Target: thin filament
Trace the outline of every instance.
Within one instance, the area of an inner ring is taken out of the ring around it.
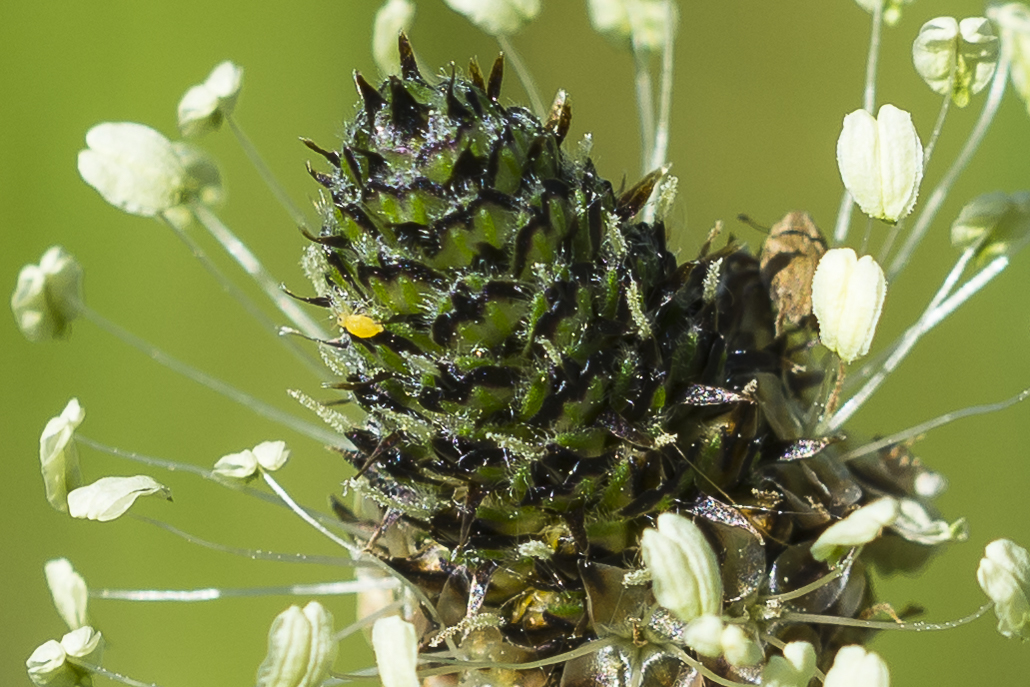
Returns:
[[[827,427],[828,431],[835,431],[852,416],[879,387],[908,354],[921,338],[1007,267],[1009,261],[1006,255],[996,258],[945,300],[946,293],[945,288],[957,272],[954,268],[920,319],[903,334],[897,347],[886,360],[880,370],[873,374],[863,387],[851,397],[831,419]],[[964,264],[963,260],[969,260],[965,255],[956,263],[956,268]]]
[[[181,228],[161,216],[165,224],[170,227],[179,239],[183,242],[205,270],[211,275],[223,290],[229,295],[266,331],[275,335],[280,343],[288,348],[295,357],[303,363],[318,377],[324,377],[325,371],[319,361],[293,339],[288,337],[280,337],[280,327],[270,319],[253,300],[229,279],[210,259],[199,245]]]
[[[139,681],[129,677],[106,669],[98,665],[88,662],[76,657],[68,656],[66,660],[70,663],[89,673],[99,675],[114,681],[133,687],[160,687],[155,683],[151,683]]]
[[[988,602],[973,613],[965,617],[952,621],[942,623],[879,621],[873,621],[842,617],[792,612],[783,613],[778,619],[795,622],[836,625],[869,629],[896,630],[920,632],[952,629],[974,621],[982,616],[993,607],[993,602]]]
[[[881,40],[883,3],[875,3],[872,15],[872,24],[869,48],[867,56],[865,83],[863,91],[863,108],[872,115],[875,105],[876,79]],[[845,189],[842,196],[838,212],[834,234],[834,243],[839,245],[845,242],[849,231],[852,212],[853,199],[849,191]]]
[[[544,117],[547,113],[534,78],[518,52],[507,36],[499,35],[497,40],[508,61],[510,62],[530,100],[534,112],[540,117]]]
[[[260,287],[265,294],[279,310],[285,316],[306,335],[313,338],[327,338],[325,330],[312,318],[299,307],[296,302],[283,292],[280,285],[248,247],[212,212],[205,206],[199,203],[192,203],[190,208],[194,215],[240,266]]]
[[[229,598],[241,598],[267,596],[320,596],[353,594],[376,589],[395,589],[400,585],[395,579],[386,577],[373,580],[350,580],[322,583],[231,589],[207,588],[188,590],[122,590],[108,589],[90,590],[89,594],[91,598],[145,602],[201,602]]]
[[[164,530],[192,544],[213,550],[254,560],[266,560],[278,562],[300,563],[332,566],[337,567],[360,567],[369,566],[367,562],[354,560],[349,558],[281,552],[267,551],[229,546],[206,540],[186,532],[166,523],[151,518],[130,513],[129,516]]]
[[[887,282],[893,281],[908,264],[912,254],[923,238],[944,202],[951,187],[965,168],[977,150],[998,109],[1007,84],[1010,59],[1007,50],[1003,50],[996,69],[990,90],[979,118],[964,147],[941,181],[931,194],[905,242],[887,271]]]
[[[264,161],[257,149],[231,115],[225,114],[224,119],[240,145],[266,185],[272,192],[276,199],[289,215],[294,224],[301,229],[307,229],[306,219],[298,208],[292,201],[271,170]]]
[[[222,486],[280,507],[288,507],[284,502],[274,496],[249,486],[238,480],[227,478],[207,469],[185,463],[158,458],[109,446],[78,433],[74,436],[76,442],[102,452],[146,465],[166,470],[171,472],[180,471],[190,472]],[[347,529],[346,525],[333,518],[309,509],[305,509],[310,516],[320,521],[324,526]],[[354,561],[351,565],[361,565]],[[350,532],[355,535],[361,532]]]
[[[847,453],[841,457],[841,461],[848,461],[877,451],[885,447],[900,443],[922,435],[936,428],[962,418],[995,412],[1005,409],[1026,399],[1030,394],[1029,388],[1012,397],[997,403],[980,405],[949,412],[905,430],[866,444]]]
[[[104,317],[84,304],[80,304],[80,313],[103,330],[143,353],[163,366],[247,408],[257,414],[278,424],[294,430],[306,437],[335,446],[341,443],[341,436],[325,428],[294,417],[236,388],[231,385],[173,357]]]

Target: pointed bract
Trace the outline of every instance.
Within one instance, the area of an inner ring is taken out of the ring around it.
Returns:
[[[414,19],[416,8],[414,3],[409,0],[387,0],[376,13],[373,30],[372,41],[372,48],[373,56],[378,67],[383,75],[394,75],[399,73],[401,68],[400,58],[398,50],[398,37],[402,32],[407,33],[410,29]]]

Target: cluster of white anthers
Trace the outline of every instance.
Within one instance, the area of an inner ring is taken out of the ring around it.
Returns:
[[[740,667],[757,665],[764,657],[756,636],[757,630],[749,626],[745,618],[727,618],[722,615],[722,583],[716,555],[698,527],[690,519],[670,512],[659,516],[656,529],[645,530],[641,550],[652,580],[656,601],[686,625],[683,642],[702,656],[722,657],[732,665]],[[889,670],[880,656],[857,645],[842,647],[825,677],[817,670],[815,648],[808,642],[798,641],[783,645],[780,656],[771,657],[762,669],[760,684],[766,687],[806,687],[817,674],[827,687],[886,687],[889,683]],[[1001,632],[1007,636],[1030,637],[1030,553],[1005,539],[988,544],[977,575],[981,585],[993,601]],[[899,503],[893,498],[884,498],[857,510],[825,532],[812,546],[812,555],[818,560],[838,560],[847,550],[871,542],[900,517]],[[380,676],[385,687],[419,687],[417,671],[417,634],[413,624],[395,616],[376,621],[372,635]]]
[[[53,507],[76,518],[108,522],[125,514],[138,497],[149,495],[159,495],[170,499],[170,491],[149,476],[105,477],[87,486],[80,486],[82,480],[74,434],[86,415],[76,399],[71,399],[62,414],[49,421],[40,439],[40,461],[48,499]],[[103,644],[101,635],[88,624],[87,606],[89,593],[86,583],[65,558],[46,562],[45,576],[58,612],[71,630],[60,641],[50,640],[39,647],[27,660],[28,675],[36,685],[52,687],[72,687],[89,684],[89,676],[95,673],[106,674],[100,665]],[[312,601],[302,608],[293,605],[277,616],[269,632],[267,657],[258,669],[257,684],[261,687],[315,687],[325,680],[336,656],[338,644],[334,636],[332,615],[319,603]],[[208,471],[192,469],[203,476],[240,486],[259,476],[292,507],[299,509],[269,474],[285,466],[290,452],[283,441],[265,441],[250,449],[224,456]],[[170,466],[157,460],[143,458],[144,462],[163,467]]]
[[[913,64],[931,89],[945,97],[938,124],[925,149],[907,112],[887,103],[873,116],[872,88],[867,87],[866,107],[845,116],[835,155],[848,194],[833,236],[839,246],[847,237],[852,198],[867,216],[898,226],[915,207],[922,179],[949,102],[962,107],[991,84],[983,115],[964,151],[931,198],[887,272],[891,277],[903,268],[989,124],[1010,77],[1021,98],[1030,102],[1030,10],[1020,3],[992,6],[986,18],[937,18],[924,24],[913,44]],[[290,301],[252,253],[208,209],[223,198],[218,167],[203,152],[138,123],[102,123],[89,131],[77,165],[82,176],[105,200],[131,214],[158,218],[174,229],[200,259],[207,260],[182,229],[196,220],[217,238],[300,332],[315,338],[326,338],[320,327]],[[755,665],[763,659],[762,638],[748,618],[724,616],[721,576],[715,554],[700,530],[688,518],[669,512],[642,536],[641,549],[657,604],[684,624],[683,643],[702,656],[719,656],[735,666]],[[1006,267],[1010,255],[1030,241],[1030,193],[991,193],[972,200],[952,225],[951,236],[963,255],[924,315],[904,335],[878,371],[824,426],[831,433],[847,420],[925,333]],[[11,304],[19,328],[32,341],[65,337],[72,319],[82,315],[168,366],[270,418],[315,438],[336,442],[339,435],[288,416],[159,351],[90,310],[82,301],[82,270],[72,257],[56,246],[21,271]],[[104,521],[121,517],[142,495],[169,498],[169,490],[149,476],[109,477],[83,483],[76,441],[159,467],[174,467],[169,462],[110,449],[75,434],[86,414],[74,398],[59,416],[48,422],[40,439],[40,463],[49,503],[72,517]],[[870,255],[859,258],[850,248],[835,248],[822,255],[809,286],[821,342],[847,364],[868,353],[887,290],[884,271]],[[664,168],[668,129],[668,98],[677,12],[673,0],[587,0],[590,22],[599,33],[634,52],[639,68],[647,69],[649,55],[662,54],[662,97],[652,102],[648,73],[638,74],[643,136],[645,167]],[[94,673],[137,684],[100,668],[102,637],[88,623],[86,583],[64,558],[47,563],[45,573],[56,607],[71,632],[36,649],[26,663],[34,684],[65,687],[88,684]],[[293,605],[277,617],[270,630],[268,655],[258,672],[258,687],[318,687],[328,675],[336,653],[332,616],[317,601],[300,608]],[[827,529],[811,547],[812,556],[833,566],[846,565],[849,553],[877,538],[888,527],[906,532],[907,539],[932,543],[959,538],[962,526],[933,519],[919,502],[887,497],[865,505]],[[769,687],[802,687],[818,676],[827,687],[887,685],[888,671],[880,658],[858,646],[843,647],[825,677],[817,671],[814,647],[802,641],[787,644],[761,668],[761,683]],[[1002,635],[1030,640],[1030,553],[1008,540],[996,540],[987,546],[976,577],[994,608]],[[184,96],[178,107],[180,131],[191,137],[228,125],[267,180],[271,176],[232,118],[242,81],[242,69],[226,61]],[[270,475],[285,464],[289,454],[284,442],[266,442],[222,458],[210,470],[179,464],[173,465],[246,491],[245,483],[260,477],[293,512],[354,555],[360,554],[292,500]],[[419,687],[417,634],[412,623],[397,615],[376,619],[372,634],[380,678],[386,687]],[[537,106],[533,85],[507,38],[540,13],[541,0],[445,0],[501,44]],[[416,10],[412,0],[387,0],[377,15],[373,45],[377,62],[386,74],[399,69],[393,45],[398,32],[410,30]],[[874,26],[896,23],[907,0],[857,0],[874,15]],[[958,288],[967,265],[988,265]],[[378,587],[346,581],[339,588],[368,590]],[[304,218],[273,188],[299,225]],[[208,261],[204,265],[227,286],[224,276]],[[262,317],[250,301],[240,300],[255,317]],[[320,364],[293,350],[320,371]]]

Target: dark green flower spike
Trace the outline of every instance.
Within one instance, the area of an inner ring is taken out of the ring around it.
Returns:
[[[563,149],[572,111],[563,91],[543,124],[526,109],[501,103],[501,58],[486,79],[473,62],[464,78],[453,67],[434,80],[420,74],[407,41],[401,37],[401,74],[376,87],[354,75],[361,102],[337,152],[306,143],[329,163],[329,172],[310,172],[325,189],[324,223],[317,237],[316,302],[330,309],[340,325],[339,337],[328,341],[332,366],[345,374],[334,386],[367,414],[364,425],[346,433],[356,450],[347,454],[361,477],[351,482],[364,502],[352,511],[338,503],[338,513],[366,528],[370,550],[422,592],[434,610],[420,610],[421,657],[430,661],[445,637],[479,660],[511,665],[544,660],[603,639],[596,652],[528,670],[492,669],[500,684],[627,684],[641,674],[644,686],[688,684],[697,670],[665,649],[684,631],[681,623],[656,604],[646,578],[639,579],[641,534],[666,510],[693,517],[716,552],[723,579],[725,617],[744,618],[754,636],[813,642],[824,670],[838,647],[867,632],[783,620],[783,609],[853,617],[871,607],[864,556],[849,561],[842,575],[809,593],[778,605],[768,599],[806,586],[831,572],[808,549],[825,529],[859,506],[885,495],[918,499],[912,484],[924,469],[904,451],[884,452],[843,463],[844,438],[812,436],[823,373],[810,316],[777,337],[777,314],[757,258],[735,240],[681,263],[667,249],[665,223],[637,219],[663,174],[659,170],[620,194],[591,163]],[[761,667],[734,667],[724,658],[697,658],[706,669],[735,680],[756,679]],[[766,659],[779,652],[762,639]],[[363,520],[372,501],[377,515]]]

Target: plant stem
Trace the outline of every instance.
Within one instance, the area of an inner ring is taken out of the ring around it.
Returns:
[[[518,52],[507,36],[499,35],[497,40],[508,61],[510,62],[530,100],[531,106],[538,117],[545,117],[547,112],[534,78]]]
[[[943,414],[935,418],[875,441],[866,444],[843,455],[840,460],[844,462],[872,453],[881,449],[922,435],[936,428],[962,418],[999,411],[1021,402],[1030,396],[1030,389],[1026,389],[1011,398],[995,403],[969,407]]]
[[[106,589],[92,590],[89,594],[91,598],[144,602],[199,602],[230,598],[242,598],[266,596],[305,596],[354,594],[375,589],[390,589],[398,587],[399,583],[392,577],[383,577],[372,581],[350,580],[321,583],[232,589],[206,588],[187,590],[126,590]]]
[[[827,425],[826,430],[832,432],[840,428],[864,403],[879,387],[907,355],[918,341],[928,332],[1006,268],[1010,260],[1006,255],[996,258],[948,298],[945,289],[960,266],[964,266],[967,251],[952,270],[945,282],[921,317],[903,334],[899,343],[877,372],[873,374],[863,387],[851,397],[831,419]]]
[[[639,120],[640,124],[642,174],[646,174],[652,157],[652,148],[655,136],[654,108],[652,79],[649,67],[649,52],[642,50],[638,50],[634,45],[635,76],[634,80]]]
[[[297,228],[307,229],[307,222],[303,214],[293,202],[252,143],[231,115],[225,115],[224,119],[240,145],[262,179],[280,204],[284,208]]]
[[[311,564],[338,567],[364,567],[366,563],[347,558],[333,556],[311,555],[300,553],[288,553],[229,546],[206,540],[179,529],[164,522],[147,517],[129,513],[127,516],[162,529],[190,543],[207,549],[255,560],[265,560],[279,562]]]
[[[671,115],[671,102],[673,87],[675,22],[674,11],[670,0],[666,0],[664,6],[666,13],[666,21],[664,29],[664,43],[662,55],[661,89],[659,96],[659,103],[657,123],[654,135],[654,143],[650,163],[642,172],[647,173],[665,166],[668,147]]]
[[[946,117],[950,109],[951,98],[950,91],[945,96],[932,132],[929,141],[924,149],[923,162],[923,170],[924,174],[927,169],[938,139],[942,131]]]
[[[850,618],[794,612],[787,612],[780,615],[778,619],[790,622],[825,624],[872,629],[912,631],[918,632],[943,630],[955,628],[969,623],[979,618],[992,608],[994,602],[988,602],[971,614],[957,620],[939,623],[916,622],[912,623],[889,621],[873,621]]]
[[[867,60],[863,98],[863,108],[872,115],[876,100],[875,97],[876,87],[877,69],[881,43],[883,3],[875,3],[872,15],[872,24],[869,50],[867,56]]]
[[[238,303],[264,330],[275,335],[278,341],[292,352],[294,356],[319,378],[323,378],[326,371],[320,362],[315,358],[293,338],[281,336],[280,329],[251,298],[230,280],[211,260],[199,245],[187,232],[162,216],[162,219],[185,245],[206,271],[212,276],[222,289]]]
[[[867,55],[865,82],[863,93],[863,109],[872,114],[875,107],[876,77],[881,40],[883,3],[877,3],[872,14],[872,23],[869,48]],[[834,244],[839,245],[846,241],[850,226],[853,202],[851,194],[845,189],[841,199],[834,234]]]
[[[205,227],[239,265],[259,286],[265,294],[279,310],[285,316],[308,337],[316,339],[324,339],[328,336],[319,324],[300,308],[296,302],[283,292],[281,286],[272,276],[250,249],[212,212],[201,203],[191,203],[191,210],[201,225]]]
[[[309,438],[336,446],[345,441],[343,437],[323,427],[305,421],[288,414],[236,388],[229,384],[177,359],[99,314],[84,304],[80,304],[80,311],[83,316],[103,330],[146,355],[163,366],[221,395],[278,424],[292,429]]]

